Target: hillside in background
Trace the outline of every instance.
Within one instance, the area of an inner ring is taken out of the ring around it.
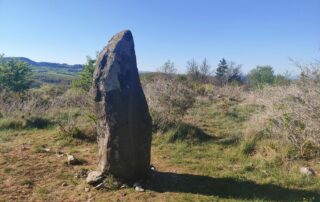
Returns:
[[[43,62],[37,62],[25,57],[4,57],[3,60],[17,59],[27,63],[31,66],[35,73],[35,86],[39,86],[44,83],[46,83],[57,84],[57,83],[65,85],[69,85],[78,73],[82,71],[84,65],[80,64],[71,65],[63,63],[63,64],[59,63]]]

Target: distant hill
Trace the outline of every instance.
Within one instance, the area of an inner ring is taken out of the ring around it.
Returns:
[[[35,74],[35,79],[34,86],[39,86],[43,84],[57,84],[70,85],[73,79],[75,79],[78,74],[82,71],[83,67],[81,64],[71,65],[63,63],[63,64],[59,63],[43,62],[37,62],[25,57],[4,57],[3,60],[6,60],[17,59],[24,62],[28,63],[32,68]]]
[[[4,57],[5,60],[13,59],[17,59],[27,63],[36,68],[34,69],[40,71],[44,68],[55,69],[65,70],[67,72],[78,72],[82,71],[83,67],[83,65],[81,64],[70,65],[65,63],[60,63],[42,62],[37,62],[25,57]]]
[[[72,80],[76,79],[78,74],[83,70],[83,65],[81,64],[70,65],[68,64],[62,63],[41,62],[37,62],[25,57],[4,57],[3,60],[6,60],[17,59],[24,62],[28,63],[32,68],[35,74],[35,79],[34,86],[39,86],[43,84],[55,84],[70,85],[72,81]],[[154,73],[155,72],[143,71],[139,71],[141,72],[139,73],[143,75],[143,77],[148,77],[148,75],[153,75]]]

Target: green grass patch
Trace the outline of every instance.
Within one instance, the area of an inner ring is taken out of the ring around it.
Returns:
[[[207,141],[211,139],[212,137],[205,133],[204,131],[197,127],[189,124],[183,123],[179,123],[179,124],[165,133],[166,139],[167,137],[167,142],[172,143],[180,141],[191,143],[197,143]]]

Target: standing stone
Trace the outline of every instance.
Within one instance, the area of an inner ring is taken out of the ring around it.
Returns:
[[[120,179],[127,181],[132,181],[145,178],[149,170],[152,133],[152,123],[147,104],[141,85],[138,72],[134,47],[133,37],[130,31],[126,30],[119,33],[112,37],[108,44],[99,55],[94,74],[94,86],[95,106],[97,118],[97,126],[99,150],[99,171],[102,175],[111,174]]]

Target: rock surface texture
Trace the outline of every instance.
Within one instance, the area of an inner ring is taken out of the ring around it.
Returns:
[[[152,123],[147,104],[141,85],[138,72],[134,47],[133,37],[130,31],[126,30],[119,33],[112,37],[108,44],[99,55],[94,74],[94,88],[95,104],[97,119],[97,126],[99,150],[99,171],[104,175],[111,174],[120,179],[130,181],[145,178],[150,168],[150,158],[152,127]]]

